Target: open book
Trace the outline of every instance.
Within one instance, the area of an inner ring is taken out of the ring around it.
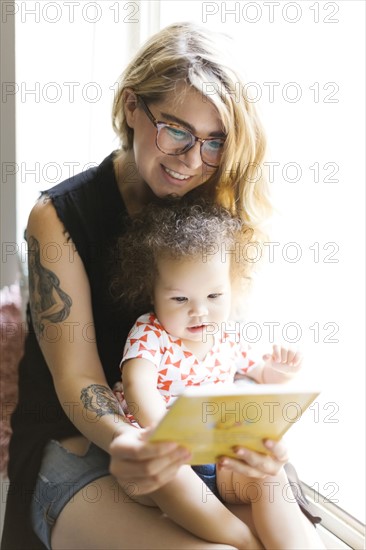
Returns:
[[[219,456],[236,456],[231,449],[235,446],[242,446],[264,453],[269,452],[263,444],[262,439],[279,440],[290,427],[297,423],[303,413],[320,393],[317,389],[305,389],[289,384],[244,384],[193,386],[188,388],[176,400],[151,435],[150,441],[174,441],[188,448],[192,454],[191,464],[215,463]]]

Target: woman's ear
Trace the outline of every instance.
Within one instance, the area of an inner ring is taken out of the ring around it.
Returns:
[[[126,119],[127,124],[130,128],[134,128],[136,110],[138,103],[138,99],[136,95],[132,89],[126,88],[123,93],[124,93],[124,111]]]

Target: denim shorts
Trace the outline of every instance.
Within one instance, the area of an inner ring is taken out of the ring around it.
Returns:
[[[216,479],[216,464],[206,464],[204,465],[192,466],[192,468],[201,479],[216,497],[222,500],[221,496],[220,496],[217,488]]]
[[[109,468],[110,457],[106,452],[91,443],[87,452],[84,456],[79,456],[67,450],[57,441],[51,439],[45,447],[41,465],[34,492],[31,508],[31,518],[33,530],[47,548],[51,550],[51,534],[52,528],[65,505],[69,502],[78,491],[95,480],[105,476],[110,475]],[[216,485],[216,466],[211,464],[192,466],[192,468],[213,493],[220,499]]]
[[[110,475],[109,468],[110,457],[106,452],[91,443],[87,452],[84,456],[79,456],[65,449],[58,441],[50,440],[45,447],[41,465],[35,488],[31,506],[31,519],[33,528],[36,534],[47,548],[51,550],[51,534],[52,528],[63,508],[79,490],[99,478]]]

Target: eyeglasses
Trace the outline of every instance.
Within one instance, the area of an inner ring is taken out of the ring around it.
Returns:
[[[141,97],[138,97],[141,106],[145,113],[157,129],[156,140],[156,145],[161,152],[170,155],[179,155],[185,153],[195,146],[197,140],[200,144],[200,152],[202,161],[207,165],[213,167],[218,167],[222,156],[225,139],[216,137],[204,139],[195,136],[189,131],[176,124],[169,124],[156,120],[148,107]]]

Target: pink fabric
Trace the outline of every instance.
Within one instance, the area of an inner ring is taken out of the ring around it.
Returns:
[[[0,351],[0,407],[1,411],[0,422],[0,473],[6,474],[8,461],[8,447],[11,434],[10,419],[12,413],[17,403],[18,391],[18,364],[23,354],[25,333],[25,325],[22,321],[21,304],[21,296],[19,286],[16,284],[6,287],[0,291],[0,326],[1,330]]]

